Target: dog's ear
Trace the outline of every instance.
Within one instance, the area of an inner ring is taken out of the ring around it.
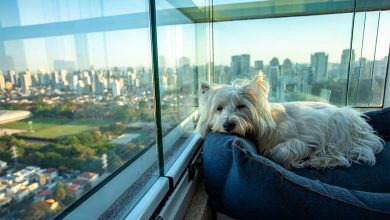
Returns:
[[[260,71],[252,82],[252,84],[259,88],[263,92],[266,97],[268,96],[269,89],[269,85],[267,81],[264,79],[264,75],[263,72]]]
[[[264,74],[261,70],[256,76],[254,80],[254,83],[258,86],[259,86],[263,83],[264,79]]]
[[[201,94],[203,94],[209,91],[211,87],[207,82],[203,81],[201,81],[200,90]]]

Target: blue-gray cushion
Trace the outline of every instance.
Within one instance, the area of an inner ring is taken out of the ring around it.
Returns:
[[[376,219],[390,219],[390,149],[386,148],[378,157],[377,165],[371,167],[366,167],[362,165],[354,165],[350,168],[341,168],[327,169],[322,172],[310,169],[301,169],[287,170],[266,158],[256,154],[256,147],[248,140],[238,137],[221,133],[210,133],[205,140],[203,151],[204,168],[206,189],[212,206],[217,210],[237,219],[280,218],[322,219],[337,218]]]
[[[365,112],[364,115],[367,116],[366,120],[383,139],[387,141],[390,141],[390,131],[389,127],[390,119],[390,107],[388,107],[380,110]]]

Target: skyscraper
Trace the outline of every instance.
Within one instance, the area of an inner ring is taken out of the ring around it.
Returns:
[[[255,70],[257,71],[261,71],[259,70],[263,71],[264,69],[264,64],[262,60],[257,60],[253,63],[255,64]]]
[[[344,49],[341,56],[340,73],[340,78],[342,79],[346,79],[348,75],[348,71],[349,63],[350,53],[351,52],[351,59],[351,64],[354,64],[355,60],[355,52],[353,49],[352,52],[348,49]],[[352,68],[351,69],[352,71]]]
[[[190,81],[192,76],[190,65],[190,58],[188,57],[180,57],[178,61],[179,65],[176,71],[177,75],[177,84],[179,87],[183,85],[184,83],[185,82]]]
[[[120,96],[121,94],[120,84],[118,80],[114,80],[112,83],[111,88],[112,88],[112,92],[113,96]]]
[[[311,55],[311,67],[313,70],[314,75],[313,77],[316,82],[326,81],[328,78],[327,71],[328,59],[328,55],[323,52],[317,52]]]
[[[18,84],[17,81],[17,79],[16,74],[14,70],[10,70],[9,69],[8,74],[9,79],[13,85]]]
[[[273,57],[270,62],[270,66],[273,66],[278,67],[280,64],[278,59],[279,58]]]
[[[232,78],[233,79],[237,78],[241,73],[241,59],[239,55],[234,55],[236,56],[232,56],[231,59],[230,70],[230,74]]]
[[[248,76],[250,73],[250,55],[248,54],[242,54],[240,58],[241,59],[240,62],[240,67],[241,75],[244,76]]]
[[[32,82],[31,75],[30,71],[26,70],[23,74],[22,72],[20,79],[21,83],[21,87],[23,91],[29,91],[30,87],[32,86]]]
[[[5,78],[1,70],[0,71],[0,90],[5,90]]]
[[[293,72],[293,65],[291,60],[287,58],[283,61],[282,69],[282,73],[281,74],[285,76],[288,75],[290,75],[291,76]]]

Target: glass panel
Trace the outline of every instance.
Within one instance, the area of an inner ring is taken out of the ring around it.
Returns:
[[[356,11],[359,12],[363,11],[390,10],[390,2],[386,0],[372,1],[339,0],[330,1],[326,0],[315,0],[317,1],[307,0],[294,1],[284,0],[246,0],[242,1],[234,0],[213,0],[214,5],[213,8],[214,12],[213,21],[224,21],[241,20],[265,18],[290,17],[297,16],[318,15],[340,13],[353,13],[355,10],[354,6],[356,1]]]
[[[139,11],[147,15],[148,7],[147,1],[110,1],[101,6],[102,1],[83,1],[5,1],[0,3],[1,10],[13,13],[0,13],[1,17],[0,36],[0,121],[0,193],[1,209],[0,218],[15,219],[36,216],[40,218],[52,217],[107,177],[116,173],[118,168],[153,146],[155,141],[155,127],[153,113],[153,99],[151,75],[150,40],[147,16],[140,17],[131,25],[142,23],[144,27],[127,25],[129,21],[124,17],[115,17],[115,25],[109,26],[101,25],[99,17],[106,15],[113,15]],[[138,184],[146,187],[138,187],[131,198],[137,200],[158,176],[156,159],[149,162],[150,168]],[[46,23],[56,22],[67,21],[71,26],[51,25]],[[9,29],[4,26],[14,26],[19,30]],[[40,23],[40,26],[23,26]],[[43,8],[46,14],[41,14]]]
[[[0,18],[2,21],[2,26],[5,27],[22,26],[72,21],[82,19],[97,18],[106,16],[123,15],[130,13],[145,13],[145,1],[119,0],[101,1],[103,0],[90,0],[86,1],[74,0],[61,1],[57,0],[14,0],[10,1],[1,1],[0,6]]]
[[[359,58],[359,74],[351,72],[351,74],[355,74],[359,76],[358,80],[358,84],[356,94],[356,106],[363,106],[368,107],[370,100],[370,95],[373,69],[373,61],[375,54],[375,45],[377,34],[377,26],[378,22],[379,14],[378,12],[367,12],[365,15],[364,33],[362,41],[361,55]]]
[[[383,106],[385,85],[386,83],[386,70],[389,64],[388,61],[390,42],[389,35],[390,37],[390,30],[387,25],[390,23],[390,11],[381,11],[379,19],[379,24],[377,37],[377,41],[375,53],[375,57],[373,57],[374,62],[373,67],[373,75],[371,87],[371,93],[369,105],[371,107],[379,107]]]
[[[345,62],[343,56],[350,43],[352,13],[341,14],[264,19],[214,23],[215,80],[219,83],[226,83],[238,78],[253,78],[258,71],[263,71],[271,86],[269,97],[270,101],[288,101],[301,100],[330,102],[337,105],[344,105],[346,90],[346,76],[341,73],[340,61]],[[237,27],[241,29],[237,33]]]
[[[340,1],[328,1],[324,0],[310,1],[291,1],[285,0],[281,1],[267,0],[266,1],[262,0],[258,1],[252,0],[239,1],[235,0],[214,0],[213,3],[215,4],[213,8],[214,12],[214,21],[244,20],[250,19],[269,18],[300,16],[321,14],[353,12],[354,6],[354,0]]]
[[[387,63],[388,61],[387,57],[388,53],[387,49],[390,43],[387,37],[389,34],[385,24],[390,22],[389,11],[382,11],[380,12],[365,12],[357,13],[355,17],[355,23],[353,41],[353,52],[356,52],[356,60],[352,59],[348,95],[348,104],[358,107],[381,107],[383,103],[386,72]]]
[[[157,9],[158,39],[160,89],[162,116],[162,125],[164,140],[164,151],[165,171],[170,167],[185,146],[184,142],[194,130],[193,118],[197,103],[198,81],[206,79],[207,65],[208,58],[205,56],[207,43],[207,24],[203,23],[197,24],[191,22],[190,15],[182,13],[177,7],[181,6],[180,1],[158,1]],[[170,19],[169,23],[164,23],[167,10],[161,11],[168,8]],[[194,5],[206,16],[205,7],[199,8]],[[180,24],[187,19],[188,24]],[[198,2],[201,6],[206,3]],[[167,6],[168,2],[171,3],[170,7]],[[192,1],[186,1],[188,5]]]

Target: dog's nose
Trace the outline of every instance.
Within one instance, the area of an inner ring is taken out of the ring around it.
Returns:
[[[235,127],[236,123],[235,125],[235,122],[231,121],[227,121],[225,122],[224,122],[223,126],[224,130],[228,132],[232,131]]]

